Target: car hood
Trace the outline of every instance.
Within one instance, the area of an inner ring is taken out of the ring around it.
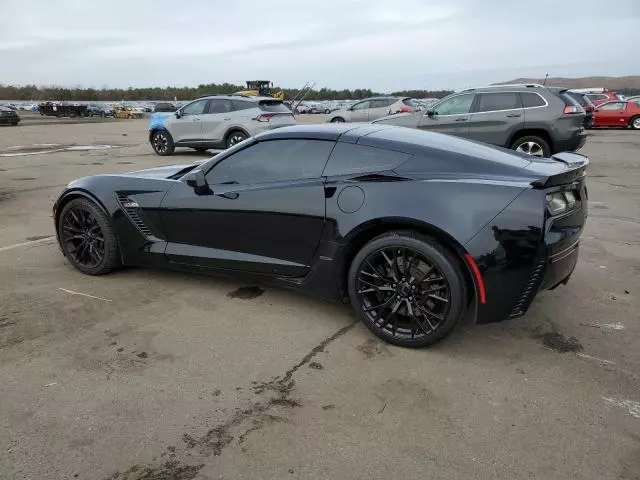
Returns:
[[[171,165],[141,170],[126,173],[122,175],[147,178],[162,179],[175,179],[179,178],[191,170],[197,167],[200,163]]]

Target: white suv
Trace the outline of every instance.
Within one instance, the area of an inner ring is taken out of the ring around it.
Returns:
[[[155,152],[159,155],[171,155],[177,147],[187,147],[203,152],[210,148],[221,149],[228,148],[256,134],[278,127],[295,125],[296,121],[291,111],[279,100],[269,97],[256,97],[232,95],[223,95],[215,96],[211,95],[199,98],[183,106],[174,112],[158,112],[150,115],[149,140]]]

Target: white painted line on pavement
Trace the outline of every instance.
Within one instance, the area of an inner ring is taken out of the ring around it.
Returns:
[[[67,293],[74,295],[78,295],[87,297],[100,300],[102,301],[111,302],[112,300],[83,293],[74,291],[59,287],[59,290],[61,290]]]
[[[39,239],[31,241],[23,242],[3,247],[0,247],[0,252],[10,250],[21,247],[26,246],[34,245],[47,242],[52,240],[55,239],[55,236],[48,236],[50,237],[46,237]]]

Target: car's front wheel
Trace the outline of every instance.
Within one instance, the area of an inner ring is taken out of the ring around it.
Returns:
[[[336,117],[332,119],[331,118],[331,123],[343,123],[346,121],[341,117]]]
[[[168,132],[162,130],[154,133],[151,140],[152,146],[156,154],[163,156],[167,156],[172,154],[175,150],[174,142],[171,136]]]
[[[85,274],[98,275],[109,273],[121,265],[120,256],[117,239],[109,217],[93,202],[85,198],[76,198],[67,203],[60,213],[58,220],[58,235],[61,247],[65,255],[74,267]]]
[[[512,149],[518,152],[540,157],[549,157],[551,153],[549,145],[543,138],[536,136],[525,136],[515,140],[511,146]]]
[[[351,264],[348,276],[348,287],[351,304],[364,324],[381,339],[405,347],[424,347],[439,341],[451,331],[463,316],[467,305],[467,292],[463,271],[455,255],[431,238],[409,231],[392,231],[374,238],[357,253]]]

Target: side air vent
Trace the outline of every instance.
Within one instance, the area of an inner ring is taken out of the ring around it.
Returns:
[[[134,224],[145,237],[150,238],[154,236],[141,217],[140,211],[138,203],[131,199],[126,195],[122,194],[118,194],[118,200],[123,209],[127,215]]]
[[[522,293],[515,304],[510,313],[510,317],[516,317],[524,314],[528,308],[540,284],[546,263],[546,260],[542,260],[536,264],[524,288]]]

